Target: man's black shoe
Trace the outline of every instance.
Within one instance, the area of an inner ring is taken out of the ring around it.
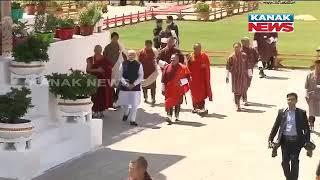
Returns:
[[[138,124],[136,122],[132,121],[130,121],[130,125],[134,126],[138,126]]]
[[[128,119],[128,115],[124,115],[122,120],[125,121],[129,120]]]

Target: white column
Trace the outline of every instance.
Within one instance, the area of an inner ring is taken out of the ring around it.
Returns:
[[[1,39],[2,51],[2,56],[10,56],[12,49],[12,28],[11,9],[11,1],[1,1],[1,31],[2,35]]]

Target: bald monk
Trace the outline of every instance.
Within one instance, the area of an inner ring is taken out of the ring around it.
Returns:
[[[179,49],[175,47],[175,40],[171,35],[167,40],[167,46],[165,48],[161,49],[157,57],[157,62],[160,67],[161,68],[163,69],[166,65],[171,63],[171,57],[173,54],[177,54],[178,55],[179,63],[185,64],[184,63],[184,56],[180,50]]]
[[[194,48],[194,52],[187,56],[188,63],[187,64],[189,69],[191,73],[190,87],[193,104],[193,113],[197,113],[200,115],[207,114],[208,112],[209,111],[205,109],[205,101],[208,97],[210,102],[211,100],[212,102],[212,95],[210,79],[210,61],[208,55],[204,52],[202,52],[200,43],[196,43],[193,48]]]
[[[254,36],[254,40],[253,45],[255,49],[256,47],[259,55],[259,59],[262,63],[263,65],[264,66],[258,69],[260,69],[260,73],[259,73],[261,78],[265,77],[265,75],[263,69],[273,69],[274,65],[275,62],[274,62],[277,55],[277,49],[276,44],[278,40],[278,34],[275,32],[271,32],[273,33],[255,33]]]
[[[171,57],[171,63],[166,66],[163,71],[162,78],[161,83],[162,81],[162,93],[165,97],[165,108],[167,113],[167,117],[166,121],[168,122],[168,126],[172,124],[172,120],[173,110],[174,108],[175,114],[175,120],[179,122],[179,119],[180,107],[183,101],[183,97],[185,93],[189,90],[188,83],[190,79],[190,73],[187,67],[179,62],[179,55],[174,53]]]
[[[252,75],[253,73],[253,69],[258,62],[259,56],[256,50],[250,46],[250,38],[246,37],[245,37],[241,39],[242,48],[242,52],[243,52],[247,55],[248,59],[249,68],[250,68]],[[248,87],[250,87],[252,79],[252,76],[250,76],[250,78],[248,82]],[[244,99],[242,100],[246,103],[243,105],[248,105],[247,100],[248,99]],[[247,95],[244,96],[247,97]]]
[[[94,49],[94,55],[88,58],[87,59],[87,63],[86,72],[95,76],[102,82],[103,82],[103,86],[102,84],[98,87],[97,91],[92,97],[93,106],[92,108],[93,114],[93,118],[100,118],[104,117],[103,112],[104,110],[112,107],[113,101],[113,91],[112,87],[110,87],[108,82],[109,80],[110,82],[112,65],[107,61],[105,56],[102,55],[102,48],[100,45],[96,45]]]
[[[252,75],[251,70],[249,66],[249,62],[248,57],[245,53],[241,51],[241,43],[237,42],[233,44],[234,51],[229,57],[227,61],[226,70],[227,68],[227,73],[226,82],[229,83],[229,73],[231,73],[232,83],[232,92],[234,93],[234,97],[236,106],[238,112],[241,111],[240,102],[241,96],[243,99],[247,99],[247,92],[249,83],[248,83]]]

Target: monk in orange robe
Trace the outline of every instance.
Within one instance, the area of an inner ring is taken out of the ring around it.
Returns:
[[[212,95],[210,79],[210,62],[209,58],[207,54],[201,51],[201,44],[197,42],[194,46],[194,52],[190,55],[188,57],[188,69],[190,70],[191,74],[190,88],[193,104],[193,113],[199,113],[200,115],[208,113],[208,110],[205,110],[205,102],[206,98],[209,98],[209,101],[212,101]]]
[[[235,103],[237,107],[237,111],[241,111],[240,104],[240,100],[242,96],[243,99],[247,99],[247,92],[249,85],[249,81],[252,76],[252,72],[250,68],[249,63],[248,57],[245,53],[241,51],[241,43],[237,42],[233,45],[234,49],[234,53],[232,53],[229,57],[227,61],[227,67],[226,65],[227,73],[226,82],[229,83],[229,72],[231,73],[232,83],[232,92],[234,93]]]
[[[179,62],[179,54],[173,54],[171,57],[171,63],[167,65],[164,69],[162,76],[162,93],[165,97],[165,107],[167,114],[167,119],[168,125],[171,125],[172,123],[173,108],[174,108],[175,114],[175,121],[179,121],[179,119],[180,107],[183,101],[183,97],[185,93],[189,90],[189,85],[188,83],[190,79],[190,72],[186,66],[180,63]]]
[[[103,112],[104,110],[112,107],[114,99],[113,100],[114,93],[113,89],[110,85],[111,74],[112,70],[112,63],[111,65],[107,59],[106,61],[106,57],[102,55],[102,48],[100,45],[96,45],[94,49],[94,56],[88,58],[87,61],[87,65],[86,69],[87,73],[91,74],[97,77],[100,81],[100,85],[97,90],[96,95],[95,93],[92,97],[93,105],[92,109],[94,118],[100,118],[104,117]]]

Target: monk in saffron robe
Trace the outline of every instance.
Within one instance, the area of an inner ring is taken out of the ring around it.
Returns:
[[[241,96],[243,99],[247,99],[247,92],[249,85],[248,81],[249,81],[252,75],[249,65],[249,61],[247,55],[241,51],[241,43],[237,42],[233,45],[234,49],[234,53],[232,53],[229,57],[227,61],[226,70],[227,68],[227,73],[226,82],[229,83],[229,72],[231,73],[232,83],[232,91],[234,94],[235,103],[237,108],[237,112],[241,111],[240,102]]]
[[[162,79],[162,93],[165,97],[165,107],[167,114],[167,119],[168,125],[171,125],[172,123],[173,108],[174,108],[175,114],[175,121],[179,121],[179,119],[180,107],[183,101],[183,97],[185,93],[189,90],[189,86],[188,83],[190,79],[190,73],[187,67],[179,62],[179,55],[174,53],[171,57],[171,63],[167,65],[164,69]]]
[[[144,80],[142,84],[142,86],[145,102],[148,102],[148,94],[147,92],[149,88],[151,91],[152,105],[156,104],[155,103],[156,91],[156,81],[158,74],[158,69],[156,61],[157,51],[155,48],[152,48],[152,41],[150,40],[146,40],[145,43],[145,48],[140,51],[138,56],[138,60],[139,60],[143,67],[144,75]]]
[[[94,75],[99,79],[100,83],[99,82],[100,85],[97,90],[96,95],[95,93],[92,97],[93,105],[92,109],[94,118],[100,118],[104,117],[103,112],[104,110],[112,107],[113,101],[113,89],[109,84],[109,83],[111,76],[112,66],[101,53],[102,53],[102,48],[100,45],[96,45],[94,49],[94,56],[88,58],[87,61],[87,65],[86,69],[87,73]]]
[[[205,99],[209,97],[209,101],[212,101],[212,95],[210,79],[210,62],[209,58],[207,54],[201,51],[201,44],[197,42],[194,46],[194,52],[190,55],[188,57],[188,69],[189,69],[191,73],[190,88],[193,104],[193,113],[199,113],[200,115],[208,113],[208,110],[205,110]]]
[[[248,58],[249,67],[252,74],[253,74],[253,69],[258,62],[259,56],[255,48],[252,48],[250,45],[250,39],[248,37],[244,37],[241,41],[242,47],[242,52],[246,53],[246,54]],[[250,76],[250,78],[248,82],[249,83],[248,86],[249,87],[251,86],[252,76]],[[243,105],[248,105],[247,100],[248,99],[244,99],[242,100],[246,103]]]
[[[175,47],[175,40],[171,35],[167,40],[167,46],[165,48],[161,49],[157,57],[157,62],[160,67],[161,68],[163,69],[166,65],[171,63],[171,56],[174,54],[178,54],[179,60],[179,62],[184,64],[184,56],[181,52],[180,50]]]
[[[306,99],[308,104],[309,110],[309,123],[311,128],[313,129],[314,127],[315,117],[318,116],[319,118],[320,114],[320,59],[315,61],[315,68],[313,72],[309,73],[306,79],[305,85],[306,93]]]
[[[127,57],[125,53],[124,54],[125,49],[124,48],[120,46],[119,39],[119,35],[117,32],[113,32],[112,34],[111,32],[111,41],[105,48],[103,54],[112,66],[112,70],[111,79],[110,83],[113,88],[114,86],[114,92],[115,90],[114,97],[115,101],[117,101],[118,97],[119,91],[117,88],[119,83],[118,78],[119,80],[119,68],[120,66],[123,61],[127,60]],[[116,105],[113,106],[116,107]]]

